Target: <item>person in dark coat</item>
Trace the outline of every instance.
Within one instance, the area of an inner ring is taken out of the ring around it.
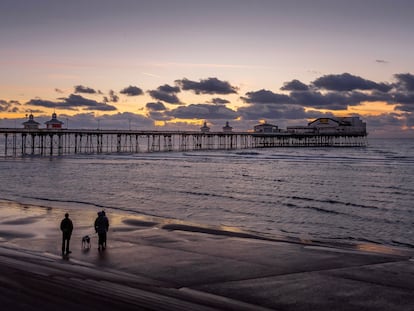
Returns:
[[[109,228],[109,221],[104,211],[100,211],[102,212],[98,212],[98,216],[95,221],[94,228],[95,226],[95,232],[99,233],[98,234],[98,249],[103,251],[106,247],[107,232]]]
[[[73,229],[73,224],[70,218],[68,213],[65,213],[65,218],[61,221],[60,228],[61,232],[62,230],[62,255],[71,253],[69,249],[69,245],[71,236]]]

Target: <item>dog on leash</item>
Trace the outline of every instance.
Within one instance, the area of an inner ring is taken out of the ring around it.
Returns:
[[[82,239],[82,248],[90,248],[91,246],[90,242],[90,238],[87,234],[86,236],[83,236]]]

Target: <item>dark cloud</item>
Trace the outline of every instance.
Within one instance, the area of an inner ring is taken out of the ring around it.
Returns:
[[[100,114],[98,118],[95,113],[91,112],[86,113],[82,113],[67,117],[70,128],[89,129],[95,129],[99,126],[100,129],[133,129],[131,130],[140,129],[150,129],[153,125],[153,120],[149,119],[144,116],[128,112],[112,114],[111,115],[105,114],[101,115]],[[57,117],[63,120],[66,119],[62,114]]]
[[[110,90],[109,93],[110,98],[111,102],[115,102],[115,103],[119,101],[119,96],[117,96],[117,94],[112,90]]]
[[[74,93],[81,93],[92,94],[96,94],[99,93],[95,90],[91,88],[80,85],[78,85],[74,87]]]
[[[332,75],[326,75],[319,78],[315,80],[312,84],[316,87],[320,89],[328,90],[333,91],[342,91],[365,90],[376,90],[380,91],[385,92],[389,91],[392,87],[391,85],[383,83],[378,84],[378,83],[355,76],[348,73],[342,73],[344,74]]]
[[[100,120],[100,125],[106,128],[111,129],[135,129],[139,128],[143,129],[147,129],[153,126],[153,121],[142,115],[135,114],[130,112],[124,112],[122,113],[118,113],[111,115],[106,115],[99,117],[101,121]]]
[[[407,73],[394,74],[397,81],[394,85],[394,92],[392,93],[393,97],[393,103],[397,103],[400,104],[396,106],[396,110],[410,112],[414,112],[414,75]]]
[[[223,105],[231,102],[225,99],[219,98],[214,98],[211,100],[211,104],[212,103],[219,105]]]
[[[346,109],[349,103],[346,98],[340,93],[332,92],[325,94],[319,92],[311,91],[306,92],[292,92],[291,97],[297,105],[304,107],[312,107],[318,109],[324,109],[341,110]]]
[[[159,111],[149,111],[148,116],[150,119],[158,121],[168,121],[173,119],[173,117],[167,115],[163,112]]]
[[[146,108],[151,111],[165,111],[166,109],[165,105],[161,102],[151,102],[146,104]]]
[[[81,129],[93,128],[96,129],[97,127],[97,119],[95,118],[95,114],[92,112],[88,112],[86,113],[82,113],[76,114],[72,116],[67,116],[67,118],[66,119],[64,115],[59,114],[58,119],[64,120],[67,122],[65,122],[68,127],[68,128]]]
[[[212,78],[204,79],[200,80],[200,82],[192,81],[185,78],[184,79],[175,81],[181,88],[183,90],[190,90],[198,94],[237,94],[237,88],[233,86],[227,81],[222,81],[216,78]]]
[[[33,106],[38,106],[48,108],[55,108],[71,110],[76,110],[81,107],[84,110],[110,111],[115,111],[118,109],[111,105],[110,105],[85,98],[79,95],[72,94],[66,98],[59,98],[60,101],[55,101],[57,102],[52,101],[37,99],[33,99],[26,103],[26,105]]]
[[[38,109],[28,109],[24,112],[31,113],[44,114],[45,112],[44,110]]]
[[[304,119],[308,120],[311,119],[315,119],[323,117],[324,118],[334,118],[335,116],[335,114],[331,112],[323,112],[323,113],[317,110],[307,110],[305,115]],[[301,124],[299,123],[295,124],[293,125],[296,125]],[[306,122],[307,123],[302,123],[304,124],[308,123]]]
[[[139,87],[133,86],[128,86],[120,91],[120,93],[129,96],[138,96],[143,94],[144,92]]]
[[[407,127],[414,128],[414,114],[411,114],[407,116],[406,119],[406,125]]]
[[[366,93],[356,91],[348,92],[333,92],[323,93],[316,91],[308,91],[304,92],[291,92],[290,96],[295,104],[300,105],[306,107],[312,107],[318,109],[345,110],[350,106],[354,106],[359,105],[363,102],[370,101],[390,101],[392,97],[390,94],[376,91],[374,91],[368,94]]]
[[[188,106],[181,106],[175,109],[166,112],[166,115],[177,118],[184,119],[233,119],[238,117],[238,113],[233,110],[221,105],[199,104],[192,104]]]
[[[90,110],[109,111],[116,111],[117,109],[116,107],[103,103],[98,102],[94,100],[87,99],[79,95],[76,95],[72,94],[67,98],[62,98],[63,102],[66,107],[70,107],[72,108],[77,107],[81,107],[85,110]]]
[[[165,92],[158,89],[156,90],[152,90],[148,91],[149,95],[153,98],[160,101],[163,101],[170,104],[180,104],[180,100],[179,99],[175,94]]]
[[[242,116],[243,120],[249,120],[272,119],[297,119],[306,117],[306,113],[304,108],[299,106],[289,105],[260,104],[262,105],[252,105],[248,107],[241,107],[236,111]]]
[[[285,82],[283,87],[281,87],[281,90],[290,91],[306,91],[310,88],[307,85],[298,80],[295,79],[289,82]]]
[[[388,114],[383,114],[376,116],[370,116],[364,117],[364,119],[369,122],[367,124],[371,127],[375,128],[377,127],[381,127],[385,128],[389,126],[399,126],[401,123],[400,118],[401,117],[394,113],[390,113]]]
[[[33,106],[43,107],[48,108],[55,108],[59,107],[62,103],[53,101],[38,99],[31,99],[30,101],[26,103],[26,105]],[[68,107],[70,108],[66,108],[66,109],[73,110],[75,109]]]
[[[21,104],[17,101],[12,100],[8,101],[4,100],[0,100],[0,112],[18,112],[19,110],[19,106],[21,106]]]
[[[246,93],[246,97],[240,97],[243,101],[250,104],[250,107],[245,108],[250,117],[255,116],[275,118],[275,115],[287,117],[293,113],[302,113],[302,107],[318,109],[334,110],[345,110],[350,106],[354,106],[359,105],[364,102],[382,101],[392,103],[394,98],[389,85],[385,88],[377,84],[370,84],[378,88],[366,89],[359,91],[357,89],[369,85],[369,81],[347,74],[335,75],[325,76],[316,80],[316,84],[311,88],[298,80],[293,80],[285,83],[281,89],[285,91],[290,91],[288,95],[275,93],[271,91],[262,89],[258,91]],[[328,85],[339,90],[326,91]],[[318,90],[318,86],[324,86],[324,91]],[[292,105],[290,109],[286,109],[287,105]],[[282,106],[281,109],[271,106]],[[386,88],[387,92],[381,91]],[[401,106],[401,109],[407,108]],[[266,107],[258,107],[264,105]]]
[[[110,102],[117,103],[119,100],[119,96],[112,90],[110,90],[109,93],[109,97],[107,97],[105,96],[103,101],[106,103]]]
[[[155,100],[163,101],[170,104],[181,104],[180,100],[179,99],[176,95],[177,92],[180,92],[180,88],[176,86],[171,86],[167,84],[160,86],[155,90],[152,90],[148,91],[148,92],[152,98],[157,99]]]
[[[161,86],[156,90],[166,93],[176,93],[180,92],[180,88],[177,86],[171,86],[167,84]]]
[[[413,128],[410,129],[409,127],[414,125],[412,122],[413,114],[389,113],[384,113],[384,114],[373,116],[361,116],[367,125],[367,130],[369,134],[369,137],[379,137],[386,138],[405,137],[410,138],[414,137],[414,132]],[[401,127],[408,127],[404,129]]]
[[[376,60],[374,61],[381,64],[385,64],[390,63],[388,61],[380,59],[378,59]]]
[[[58,94],[63,94],[64,92],[64,91],[58,88],[55,88],[55,92],[60,93]]]
[[[398,89],[402,89],[410,92],[414,92],[414,75],[413,75],[409,73],[404,73],[399,74],[395,74],[394,76],[397,80],[398,81],[396,85],[396,86]]]
[[[408,101],[407,102],[402,104],[398,104],[395,109],[401,111],[410,112],[414,112],[414,94],[413,94],[408,97],[403,99],[404,100]],[[400,101],[399,101],[397,102],[402,102]]]
[[[286,95],[282,94],[272,93],[274,92],[267,90],[263,89],[255,92],[250,92],[246,93],[246,97],[241,97],[242,100],[247,103],[262,104],[285,104],[290,103],[292,102],[290,97]]]

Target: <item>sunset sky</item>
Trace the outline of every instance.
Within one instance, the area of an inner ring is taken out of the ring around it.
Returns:
[[[0,127],[20,127],[27,114],[33,113],[38,123],[48,120],[54,110],[68,128],[96,128],[99,121],[100,128],[167,129],[198,129],[205,120],[212,130],[220,130],[227,120],[235,130],[247,130],[264,120],[284,128],[290,125],[304,125],[316,117],[359,115],[367,124],[369,133],[374,137],[414,137],[414,2],[410,0],[337,0],[211,0],[207,1],[195,0],[0,0]]]

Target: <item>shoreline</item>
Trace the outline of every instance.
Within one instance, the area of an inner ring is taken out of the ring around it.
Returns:
[[[97,237],[92,234],[92,248],[82,248],[81,241],[82,236],[91,232],[96,210],[68,210],[76,228],[71,239],[71,253],[67,258],[60,255],[61,234],[58,227],[65,211],[59,208],[45,208],[12,204],[8,206],[1,205],[2,219],[0,225],[0,304],[14,310],[88,310],[96,308],[103,310],[272,310],[410,310],[414,302],[414,253],[404,249],[376,249],[373,245],[362,244],[352,247],[312,242],[308,240],[291,240],[260,238],[241,231],[227,231],[223,228],[199,227],[170,220],[163,223],[128,214],[107,212],[110,222],[107,249],[100,253],[97,249]]]
[[[71,209],[104,208],[108,210],[163,217],[212,225],[229,225],[271,236],[291,236],[302,239],[344,242],[357,242],[414,248],[411,219],[412,210],[410,204],[413,192],[410,185],[411,170],[410,147],[399,148],[390,141],[364,152],[336,149],[325,153],[318,149],[290,151],[262,149],[257,156],[237,155],[231,152],[190,154],[148,154],[143,158],[130,155],[117,155],[62,157],[43,159],[25,158],[17,161],[5,160],[2,166],[11,179],[4,182],[2,197],[17,201],[62,208],[67,206]],[[379,175],[374,181],[369,176],[374,170]],[[330,168],[328,175],[324,170],[327,164]],[[54,176],[60,176],[59,182],[54,182]],[[177,167],[177,174],[168,174]]]
[[[408,245],[401,244],[396,246],[382,244],[371,241],[352,241],[324,239],[318,239],[311,237],[307,237],[270,234],[262,232],[245,230],[234,226],[214,225],[204,224],[165,217],[141,214],[133,211],[109,208],[104,208],[109,214],[111,222],[111,230],[132,230],[127,227],[154,227],[160,229],[172,231],[176,230],[181,231],[242,238],[247,238],[268,241],[293,243],[347,249],[386,254],[414,255],[414,249]],[[32,224],[35,230],[43,228],[36,223],[40,220],[49,230],[55,226],[60,234],[58,227],[61,219],[66,211],[75,216],[75,232],[79,230],[84,235],[94,235],[93,223],[97,214],[103,207],[97,206],[92,209],[90,203],[83,203],[73,202],[73,206],[63,206],[53,207],[50,205],[41,205],[30,203],[23,203],[6,199],[0,199],[0,208],[3,212],[3,216],[16,217],[11,220],[0,221],[0,242],[3,240],[2,236],[6,236],[20,238],[34,238],[33,234],[28,233],[8,232],[3,230],[4,225],[9,225],[17,227],[21,230],[27,226]],[[21,218],[22,213],[16,211],[35,211],[32,216]],[[14,216],[8,214],[10,213],[3,210],[14,211]],[[85,209],[78,206],[84,204],[89,207]],[[45,233],[40,232],[40,235],[44,237]],[[114,224],[119,227],[112,228]],[[47,219],[45,215],[52,218]]]
[[[277,242],[284,242],[356,250],[384,254],[410,255],[414,256],[414,248],[401,243],[397,246],[381,244],[373,241],[352,241],[325,239],[317,239],[312,237],[294,236],[270,234],[262,232],[245,230],[234,226],[216,225],[203,224],[171,218],[143,214],[133,211],[109,208],[104,209],[109,213],[111,224],[111,230],[131,230],[135,227],[153,227],[164,230],[200,233],[221,236],[235,237]],[[54,226],[60,235],[59,224],[66,211],[75,217],[75,227],[74,232],[78,231],[84,235],[94,235],[93,222],[102,207],[98,206],[92,209],[90,203],[83,203],[73,202],[73,206],[66,205],[55,207],[30,203],[23,203],[6,199],[0,199],[0,208],[3,213],[3,217],[12,217],[12,220],[0,221],[0,244],[5,236],[11,238],[34,238],[33,234],[27,232],[27,226],[31,226],[35,230],[43,229],[37,234],[45,238],[44,227],[50,231]],[[24,233],[14,230],[10,232],[2,229],[5,225],[9,227],[18,227]],[[83,204],[89,207],[85,209],[78,206]],[[23,214],[33,214],[24,217]]]

